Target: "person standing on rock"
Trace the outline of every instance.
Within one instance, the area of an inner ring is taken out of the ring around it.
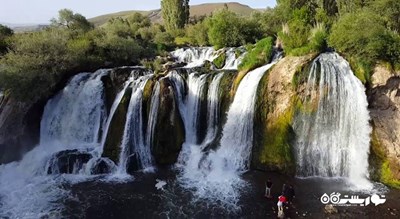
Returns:
[[[271,180],[269,178],[266,183],[265,193],[265,197],[269,198],[273,197],[271,195],[271,189],[273,184]]]

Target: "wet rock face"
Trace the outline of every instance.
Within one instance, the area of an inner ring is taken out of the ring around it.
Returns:
[[[78,151],[79,150],[65,150],[67,151],[62,151],[57,153],[49,162],[48,168],[47,171],[48,174],[67,174],[76,173],[76,171],[82,169],[83,165],[89,161],[92,157],[90,153]]]
[[[151,151],[155,159],[158,164],[174,164],[176,161],[180,152],[183,143],[185,139],[185,134],[183,122],[178,108],[178,104],[176,99],[173,87],[171,82],[168,78],[164,78],[159,81],[160,83],[160,105],[158,113],[157,122],[155,128],[155,136]]]
[[[252,151],[252,168],[261,170],[278,171],[290,174],[295,174],[295,163],[292,151],[293,142],[295,135],[292,126],[293,118],[297,109],[298,86],[293,83],[294,79],[299,70],[313,59],[313,55],[298,57],[286,57],[281,60],[266,73],[260,82],[257,93],[257,100],[255,108],[254,131],[254,143]]]
[[[375,67],[371,85],[367,92],[370,114],[374,131],[372,150],[372,155],[375,155],[379,157],[380,161],[375,163],[376,166],[371,166],[376,170],[380,170],[376,173],[381,176],[372,176],[382,181],[386,181],[390,179],[383,179],[381,177],[392,178],[393,182],[397,181],[398,186],[400,187],[400,104],[400,72],[393,72],[382,66]]]
[[[7,97],[2,97],[0,103],[0,164],[11,162],[21,159],[22,155],[33,148],[37,144],[39,143],[40,125],[41,116],[44,108],[45,102],[41,101],[34,103],[24,103],[16,101]]]
[[[110,158],[113,162],[118,162],[120,151],[120,144],[121,146],[124,131],[129,104],[130,98],[132,93],[132,89],[128,88],[125,93],[120,103],[117,108],[113,117],[111,121],[106,140],[104,147],[103,156]]]
[[[96,160],[95,163],[90,170],[90,172],[92,175],[105,174],[109,174],[116,170],[116,166],[114,162],[107,158],[100,158]]]

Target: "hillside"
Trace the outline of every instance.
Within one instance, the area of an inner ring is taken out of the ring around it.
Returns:
[[[192,5],[190,8],[190,13],[191,17],[197,17],[207,15],[209,15],[215,11],[224,8],[225,4],[227,5],[230,10],[235,12],[241,15],[246,16],[250,15],[252,12],[257,10],[250,7],[249,6],[234,2],[229,3],[211,3],[196,5]],[[136,12],[138,12],[149,16],[152,22],[158,23],[162,22],[161,9],[146,11],[137,11],[137,10],[117,12],[118,13],[107,14],[95,17],[88,20],[97,26],[100,26],[106,23],[110,19],[116,17],[126,17]]]

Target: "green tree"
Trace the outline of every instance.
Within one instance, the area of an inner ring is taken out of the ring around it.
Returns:
[[[0,24],[0,55],[4,54],[7,50],[8,44],[7,39],[11,36],[13,35],[13,30],[6,26]]]
[[[400,31],[400,1],[398,0],[375,0],[372,5],[373,10],[380,15],[381,15],[384,20],[389,28],[396,31]]]
[[[65,27],[72,30],[80,30],[87,31],[92,30],[94,26],[83,16],[80,14],[76,13],[74,14],[72,10],[67,9],[63,9],[59,11],[59,13],[58,18],[55,18],[51,19],[51,22],[52,26],[59,27]]]
[[[164,21],[166,27],[168,31],[171,31],[177,29],[182,29],[185,25],[189,23],[190,12],[189,11],[189,0],[162,0],[161,3],[162,14]]]
[[[207,19],[208,32],[209,40],[212,45],[217,48],[228,47],[240,46],[249,43],[254,43],[256,39],[260,38],[261,34],[261,28],[256,22],[252,21],[247,18],[241,17],[235,13],[227,9],[223,9]]]

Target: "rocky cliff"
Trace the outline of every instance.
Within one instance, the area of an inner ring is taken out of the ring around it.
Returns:
[[[254,135],[254,142],[252,164],[253,168],[265,170],[276,170],[291,174],[295,173],[295,166],[292,151],[292,141],[294,137],[292,122],[298,103],[298,91],[295,79],[302,73],[302,69],[311,61],[314,55],[309,55],[300,57],[286,57],[281,60],[268,72],[264,76],[259,84],[255,114]]]
[[[400,72],[389,71],[385,66],[379,65],[375,69],[372,79],[371,86],[368,88],[367,93],[369,104],[370,115],[372,120],[373,132],[371,148],[371,154],[370,158],[372,178],[383,182],[389,185],[400,188]]]

